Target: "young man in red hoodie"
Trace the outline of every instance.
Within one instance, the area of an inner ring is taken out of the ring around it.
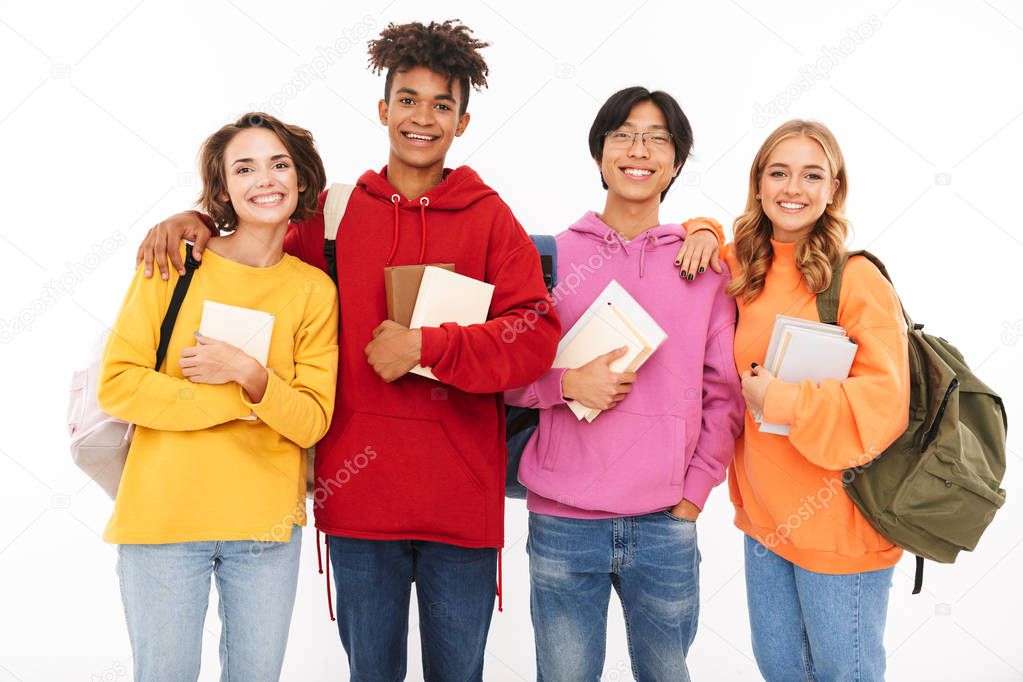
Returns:
[[[337,250],[341,319],[339,380],[333,424],[317,448],[315,505],[316,529],[327,534],[329,562],[334,564],[339,633],[349,659],[351,680],[401,679],[405,676],[410,586],[416,582],[425,680],[480,680],[497,579],[498,553],[502,545],[506,451],[501,391],[532,382],[551,366],[561,332],[556,314],[536,315],[548,301],[538,254],[508,207],[470,168],[445,169],[445,154],[470,121],[466,111],[470,86],[484,87],[488,70],[469,29],[450,21],[442,23],[391,25],[369,46],[371,68],[386,72],[385,97],[379,104],[380,122],[388,127],[391,148],[387,167],[362,174],[338,231]],[[496,285],[487,323],[465,327],[453,324],[413,331],[387,320],[383,267],[439,262],[454,263],[457,272]],[[194,213],[184,213],[152,229],[140,251],[151,273],[154,250],[166,260],[166,246],[185,236],[203,242],[209,231]],[[285,250],[325,270],[322,195],[318,215],[289,227]],[[431,368],[440,383],[408,373],[418,364]],[[501,334],[508,327],[523,331],[510,340]]]

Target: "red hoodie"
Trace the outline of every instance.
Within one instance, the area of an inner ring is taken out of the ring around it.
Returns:
[[[553,363],[561,327],[554,310],[538,316],[534,309],[548,299],[537,252],[506,204],[467,166],[447,172],[444,180],[424,196],[413,200],[402,198],[386,179],[386,169],[364,173],[351,197],[337,239],[341,327],[338,384],[333,422],[325,438],[317,445],[314,502],[316,528],[331,535],[373,539],[419,539],[472,547],[502,547],[506,455],[502,391],[534,382]],[[453,262],[458,273],[496,285],[487,323],[463,327],[452,324],[422,330],[422,365],[431,367],[441,383],[410,374],[388,385],[375,374],[363,353],[375,327],[387,317],[383,273],[385,265]],[[322,212],[288,228],[284,250],[324,270]]]

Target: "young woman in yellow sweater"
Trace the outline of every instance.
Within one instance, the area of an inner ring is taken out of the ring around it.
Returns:
[[[793,119],[770,134],[752,162],[746,211],[735,220],[735,241],[722,252],[734,277],[729,290],[739,305],[734,354],[748,408],[744,434],[738,441],[728,481],[737,527],[746,534],[746,582],[754,651],[761,672],[769,682],[856,680],[883,680],[885,667],[883,638],[891,576],[903,551],[874,531],[843,490],[842,470],[866,464],[886,449],[907,427],[909,393],[908,350],[905,323],[898,298],[887,280],[865,258],[852,258],[846,266],[837,319],[859,346],[848,380],[790,383],[777,379],[761,367],[777,314],[819,321],[815,296],[827,288],[847,238],[848,224],[843,214],[847,185],[843,156],[831,132],[823,124]],[[718,241],[710,232],[696,232],[678,256],[687,277],[716,265]],[[761,433],[751,414],[760,410],[766,422],[791,425],[789,436]]]
[[[229,235],[211,239],[181,307],[163,367],[154,369],[160,327],[178,276],[146,279],[140,266],[113,329],[102,362],[98,401],[104,410],[137,426],[104,540],[118,545],[118,571],[134,662],[135,679],[144,682],[197,680],[211,577],[215,576],[219,595],[221,679],[263,681],[279,678],[297,585],[301,528],[305,523],[305,451],[325,434],[331,420],[337,372],[337,295],[332,282],[323,272],[283,253],[283,239],[289,220],[299,220],[316,210],[317,197],[325,185],[325,172],[309,132],[263,114],[248,114],[209,137],[201,151],[202,206]],[[267,367],[233,346],[197,334],[205,300],[264,311],[274,315]]]

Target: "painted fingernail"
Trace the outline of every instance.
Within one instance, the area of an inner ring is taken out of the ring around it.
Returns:
[[[164,273],[161,273],[161,276],[164,281],[168,280],[169,278],[168,274]]]
[[[684,278],[686,278],[687,274],[688,273],[684,270],[681,271],[681,276]]]
[[[692,281],[694,280],[694,276],[693,274],[689,274],[687,278],[688,281]]]
[[[682,263],[678,260],[677,259],[674,263],[676,267],[680,266],[681,264]]]
[[[751,363],[751,368],[755,369],[759,366],[758,363],[754,362]]]
[[[705,267],[700,267],[698,271],[699,273],[703,273],[705,271]]]

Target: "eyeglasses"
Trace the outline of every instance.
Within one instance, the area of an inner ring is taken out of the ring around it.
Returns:
[[[644,145],[651,148],[666,148],[670,146],[672,142],[672,136],[670,132],[661,130],[649,131],[635,131],[624,129],[619,129],[605,132],[606,144],[616,147],[630,147],[634,145],[637,135],[641,139]]]

